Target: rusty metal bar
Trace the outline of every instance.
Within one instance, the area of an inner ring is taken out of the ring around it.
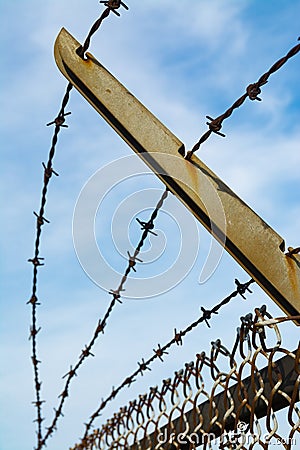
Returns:
[[[86,59],[82,59],[76,52],[81,45],[63,28],[55,41],[55,57],[58,67],[64,75],[167,186],[236,260],[255,280],[276,303],[289,315],[298,315],[300,310],[300,254],[284,254],[285,246],[284,240],[250,208],[216,175],[200,160],[193,154],[189,160],[184,158],[185,151],[183,143],[175,136],[109,72],[90,54],[86,53]]]

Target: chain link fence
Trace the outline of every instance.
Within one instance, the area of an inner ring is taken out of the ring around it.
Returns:
[[[232,349],[228,349],[219,339],[211,343],[210,354],[203,352],[196,355],[195,360],[188,363],[171,378],[163,380],[161,386],[151,387],[147,394],[141,395],[122,408],[100,428],[95,430],[71,450],[118,449],[144,450],[151,449],[192,449],[202,445],[204,449],[218,448],[243,449],[261,448],[266,449],[273,445],[278,445],[286,449],[296,448],[297,438],[300,443],[300,410],[297,404],[299,400],[300,370],[300,345],[293,351],[283,348],[280,323],[293,320],[295,317],[273,319],[264,306],[241,318],[241,323],[237,330]],[[284,409],[286,419],[283,428],[279,426],[278,411]]]

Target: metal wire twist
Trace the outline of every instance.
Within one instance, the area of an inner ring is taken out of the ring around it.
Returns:
[[[69,82],[63,98],[61,107],[56,119],[52,122],[55,126],[51,147],[49,152],[47,164],[43,164],[44,170],[43,185],[39,213],[34,213],[36,217],[36,235],[34,249],[34,257],[28,260],[33,264],[33,276],[31,298],[27,303],[31,305],[31,319],[30,336],[32,343],[32,361],[34,373],[35,397],[34,406],[35,404],[37,416],[35,420],[37,423],[37,441],[39,446],[42,439],[42,424],[43,420],[42,413],[42,405],[45,401],[41,399],[41,384],[38,365],[42,362],[38,359],[37,342],[37,335],[41,328],[37,324],[37,306],[40,305],[37,295],[38,275],[38,268],[45,264],[41,261],[45,260],[39,256],[42,230],[42,226],[49,221],[44,217],[47,198],[48,185],[53,174],[58,175],[53,168],[53,161],[55,154],[56,146],[60,130],[64,123],[65,117],[68,113],[64,113],[69,100],[69,96],[72,86]]]
[[[223,128],[222,127],[223,121],[231,116],[234,110],[240,107],[245,101],[248,96],[251,101],[255,100],[262,101],[258,96],[261,92],[260,88],[268,82],[270,75],[279,70],[289,59],[297,54],[300,50],[300,44],[297,44],[283,57],[273,64],[271,68],[259,78],[257,82],[251,84],[246,88],[246,92],[240,98],[235,101],[231,107],[226,110],[223,114],[214,119],[209,116],[205,116],[211,122],[207,122],[209,129],[202,135],[198,141],[188,153],[187,151],[186,159],[190,159],[193,153],[195,153],[200,147],[211,135],[213,133],[217,134],[225,138],[225,135],[219,131]]]

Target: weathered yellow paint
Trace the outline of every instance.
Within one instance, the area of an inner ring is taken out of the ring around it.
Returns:
[[[77,55],[76,50],[80,44],[63,28],[57,38],[55,45],[55,58],[58,66],[63,74],[156,174],[165,184],[208,230],[255,280],[276,303],[289,315],[298,315],[300,310],[300,255],[290,257],[284,254],[284,240],[248,206],[216,175],[200,160],[194,154],[189,161],[184,158],[184,144],[172,133],[109,72],[89,52],[84,60]]]

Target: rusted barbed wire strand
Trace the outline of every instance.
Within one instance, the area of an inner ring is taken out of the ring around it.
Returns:
[[[49,221],[44,217],[47,198],[48,185],[53,174],[58,175],[53,168],[53,161],[55,154],[56,147],[59,132],[65,121],[65,116],[71,113],[65,113],[65,109],[68,103],[72,85],[68,83],[62,102],[60,110],[55,120],[47,125],[55,124],[55,127],[47,164],[43,163],[44,170],[43,185],[39,213],[34,212],[36,219],[36,235],[34,249],[34,257],[27,260],[33,264],[33,277],[31,299],[26,303],[31,304],[31,319],[30,336],[32,343],[32,361],[34,373],[35,397],[34,406],[35,404],[37,416],[35,420],[37,423],[37,441],[39,446],[42,439],[42,424],[43,420],[42,413],[42,405],[45,401],[41,399],[41,384],[38,365],[42,362],[38,359],[37,342],[37,335],[41,328],[38,328],[37,321],[37,306],[40,305],[37,295],[38,275],[38,268],[45,264],[41,261],[45,260],[39,256],[40,252],[40,246],[42,230],[42,226]]]
[[[261,87],[267,83],[270,75],[279,70],[289,59],[297,54],[300,50],[300,44],[297,44],[283,57],[273,64],[271,68],[259,78],[257,82],[251,84],[246,88],[246,92],[238,99],[234,102],[232,106],[226,110],[223,114],[214,119],[209,116],[205,116],[211,122],[207,122],[209,129],[203,134],[199,140],[187,154],[186,159],[190,159],[193,153],[195,153],[206,140],[210,137],[213,132],[223,137],[226,136],[220,132],[224,120],[230,117],[235,109],[239,108],[245,101],[248,96],[251,101],[255,100],[262,101],[258,96],[261,92]]]
[[[126,9],[128,10],[129,8],[122,1],[118,0],[110,0],[106,1],[100,1],[100,3],[103,3],[106,7],[106,8],[101,15],[92,26],[85,40],[84,44],[77,49],[77,54],[82,58],[84,58],[84,56],[90,45],[91,39],[92,37],[97,31],[100,27],[104,19],[108,17],[111,11],[115,13],[116,15],[120,16],[120,15],[116,10],[122,6]]]
[[[139,396],[127,405],[122,407],[99,429],[95,429],[92,434],[87,435],[71,450],[110,449],[134,449],[167,448],[156,444],[162,442],[157,439],[163,428],[167,434],[166,438],[169,444],[179,437],[182,445],[185,438],[194,437],[200,432],[205,436],[213,431],[212,436],[220,437],[220,449],[228,447],[228,443],[239,444],[249,431],[253,439],[265,450],[272,444],[271,438],[282,440],[284,448],[290,449],[293,437],[300,424],[300,411],[296,404],[299,397],[298,387],[299,383],[299,356],[300,346],[297,351],[292,352],[282,347],[282,338],[278,327],[274,326],[274,322],[279,323],[281,318],[273,319],[264,306],[255,309],[255,314],[250,313],[240,318],[241,326],[237,328],[237,333],[231,351],[218,339],[211,343],[211,350],[208,354],[204,352],[196,354],[196,359],[188,363],[171,378],[163,380],[161,388],[151,386],[147,393]],[[291,428],[289,435],[285,440],[279,435],[275,412],[272,405],[275,396],[282,397],[283,402],[289,406],[288,415]],[[255,339],[257,332],[257,323],[274,331],[277,342],[274,347],[267,348],[265,333],[261,333],[261,345],[256,346]],[[260,408],[265,404],[265,422],[269,435],[262,441],[261,430],[254,408]],[[290,396],[290,381],[286,382],[283,377],[286,370],[295,382],[295,388]],[[263,375],[257,365],[258,355],[266,359],[267,365],[263,370]],[[283,355],[291,359],[278,365],[274,358]],[[211,386],[207,386],[207,379],[202,372],[207,369],[206,375],[209,379]],[[204,448],[212,448],[209,442],[203,441]],[[248,380],[249,367],[251,371],[253,382]],[[161,416],[167,419],[167,423],[161,424]],[[247,426],[249,412],[253,418]],[[232,445],[229,448],[246,448]],[[175,421],[173,417],[174,412],[178,413]],[[265,387],[271,393],[266,396]],[[290,321],[295,319],[290,316],[286,320]],[[244,353],[244,342],[248,350]],[[272,320],[271,327],[267,321]]]
[[[139,242],[132,256],[130,254],[126,269],[116,290],[112,290],[108,293],[113,295],[113,298],[102,320],[99,320],[91,340],[82,351],[76,364],[70,367],[70,370],[62,377],[67,379],[66,380],[63,390],[59,396],[60,400],[58,407],[54,411],[54,417],[51,424],[47,429],[47,432],[40,442],[37,450],[40,450],[46,443],[48,439],[53,433],[56,430],[59,417],[63,415],[62,412],[65,401],[69,394],[69,388],[72,380],[77,374],[78,370],[88,356],[93,356],[92,349],[99,335],[104,332],[108,320],[117,302],[122,303],[121,298],[121,294],[124,290],[124,286],[131,271],[135,271],[135,264],[138,259],[137,257],[143,246],[148,235],[154,227],[154,222],[168,195],[168,188],[163,193],[150,217],[149,222],[143,222],[142,228],[143,232]]]
[[[237,287],[234,291],[211,309],[207,310],[201,307],[202,315],[195,321],[182,331],[174,330],[174,336],[168,343],[163,346],[159,344],[157,349],[153,349],[154,353],[151,357],[146,360],[142,359],[142,363],[138,363],[138,369],[129,376],[125,378],[121,384],[117,388],[113,388],[111,393],[107,398],[102,400],[100,405],[96,411],[90,416],[90,420],[85,425],[86,429],[82,440],[86,439],[93,423],[96,418],[100,416],[100,414],[104,409],[108,403],[112,401],[125,386],[129,386],[136,381],[135,378],[139,375],[143,375],[143,372],[147,370],[151,370],[149,367],[157,358],[163,361],[163,355],[168,354],[167,350],[175,344],[182,345],[182,338],[184,337],[201,323],[204,322],[209,326],[208,320],[210,320],[213,314],[218,314],[218,311],[225,305],[229,303],[232,299],[238,295],[241,295],[244,300],[246,291],[252,292],[249,288],[250,285],[256,281],[251,279],[245,283],[241,283],[237,280],[234,281]]]
[[[70,93],[73,87],[71,83],[68,83],[62,102],[60,110],[56,118],[46,126],[55,125],[50,151],[49,152],[47,164],[43,163],[44,173],[44,178],[39,213],[34,212],[37,219],[36,226],[36,235],[34,249],[34,257],[27,260],[33,264],[33,277],[31,299],[26,303],[31,304],[31,317],[30,336],[32,343],[32,360],[34,375],[35,399],[33,403],[36,408],[36,412],[37,416],[35,420],[37,424],[37,450],[43,446],[42,431],[42,423],[44,419],[42,416],[42,405],[45,401],[41,399],[41,384],[38,365],[42,362],[38,359],[37,342],[37,335],[41,328],[37,324],[37,306],[40,305],[37,295],[38,273],[38,267],[43,266],[43,258],[39,256],[40,252],[40,244],[43,224],[50,222],[44,216],[47,199],[47,194],[49,182],[53,174],[57,176],[59,175],[53,168],[53,161],[55,154],[60,129],[68,127],[65,123],[65,117],[72,113],[64,111],[69,101]],[[83,52],[82,57],[89,46],[92,35],[98,30],[101,25],[103,20],[107,17],[112,9],[117,9],[123,3],[118,1],[108,2],[109,4],[98,20],[93,25],[82,47]]]

